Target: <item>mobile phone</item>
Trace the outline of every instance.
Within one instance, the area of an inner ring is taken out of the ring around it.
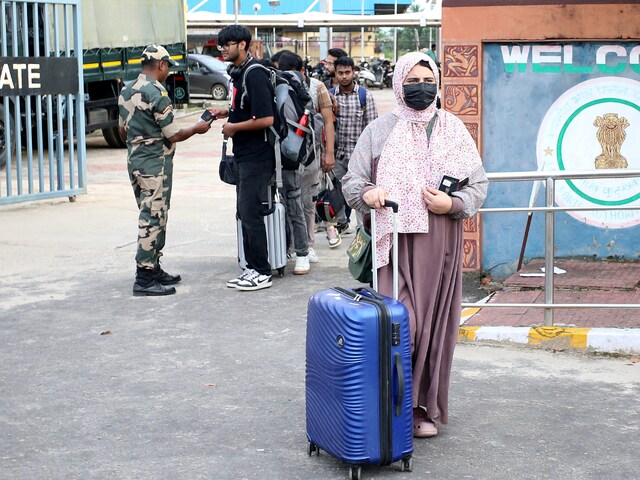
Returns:
[[[201,121],[207,122],[209,123],[216,119],[216,117],[211,114],[208,110],[204,110],[200,118]]]

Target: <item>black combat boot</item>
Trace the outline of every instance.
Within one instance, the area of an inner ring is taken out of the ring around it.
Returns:
[[[136,273],[136,279],[133,288],[133,296],[158,296],[171,295],[176,293],[176,289],[173,287],[165,286],[155,279],[155,274],[153,270],[149,269],[145,269],[138,267]]]
[[[157,266],[153,269],[154,279],[159,283],[166,286],[169,285],[173,285],[178,283],[182,280],[180,274],[172,275],[164,271],[161,267],[159,262]]]

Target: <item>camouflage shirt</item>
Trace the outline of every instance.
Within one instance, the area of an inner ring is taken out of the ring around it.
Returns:
[[[122,89],[119,99],[119,125],[125,128],[127,135],[128,157],[129,168],[139,170],[146,175],[159,175],[163,173],[165,159],[172,159],[175,149],[175,144],[170,143],[167,139],[180,131],[173,116],[173,106],[166,90],[161,83],[141,73],[135,81],[129,83]]]

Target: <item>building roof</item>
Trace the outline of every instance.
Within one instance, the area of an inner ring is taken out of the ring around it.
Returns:
[[[266,15],[237,15],[195,11],[197,12],[187,13],[187,26],[189,30],[199,30],[218,29],[235,22],[250,27],[278,27],[301,28],[326,27],[366,27],[441,26],[441,6],[436,6],[435,8],[421,12],[392,15],[348,15],[330,14],[318,12],[311,12],[296,14]]]

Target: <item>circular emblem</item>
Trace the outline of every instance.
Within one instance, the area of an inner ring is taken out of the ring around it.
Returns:
[[[339,348],[343,348],[345,344],[345,342],[344,338],[342,335],[338,335],[336,339],[337,343],[337,345]]]
[[[546,171],[616,169],[623,175],[625,170],[640,170],[640,137],[631,133],[640,127],[640,82],[631,79],[618,77],[603,77],[585,81],[568,90],[554,102],[547,112],[538,131],[537,144],[537,156],[538,170]],[[563,207],[622,206],[640,205],[640,178],[620,178],[556,181],[555,200],[558,205]],[[622,228],[634,226],[640,223],[640,210],[609,210],[605,211],[572,211],[566,212],[581,222],[602,228]]]
[[[177,87],[176,89],[175,87],[174,95],[176,99],[181,99],[185,98],[186,94],[186,93],[185,89],[181,87]]]

